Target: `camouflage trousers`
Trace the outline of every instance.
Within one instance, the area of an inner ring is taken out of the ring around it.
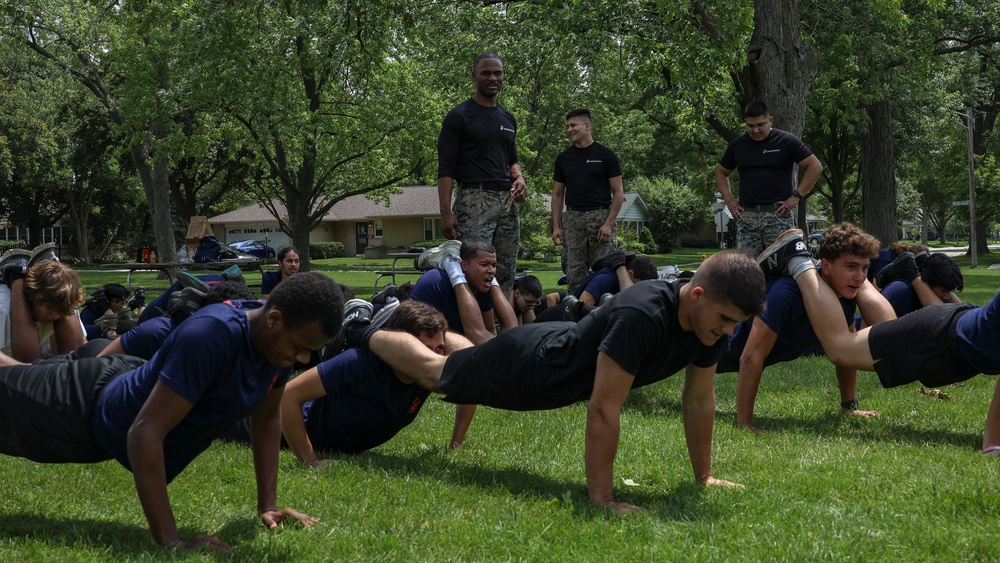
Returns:
[[[453,209],[462,237],[476,237],[488,241],[495,247],[497,255],[497,280],[506,296],[511,294],[514,274],[516,269],[520,235],[520,224],[517,204],[512,201],[509,191],[500,191],[469,189],[460,189],[457,194],[454,202]]]
[[[796,228],[796,217],[792,212],[787,215],[780,216],[773,212],[762,212],[744,211],[737,225],[737,249],[755,259],[766,247],[771,245],[780,234],[786,230]]]
[[[566,210],[561,217],[561,226],[563,233],[563,251],[565,271],[567,278],[567,293],[574,293],[583,282],[593,261],[598,257],[617,248],[616,227],[612,228],[611,238],[605,243],[597,243],[597,232],[604,223],[610,211],[606,208],[590,211],[572,211]]]

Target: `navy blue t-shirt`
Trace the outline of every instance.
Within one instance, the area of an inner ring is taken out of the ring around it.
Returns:
[[[254,413],[271,390],[286,383],[292,370],[271,365],[253,345],[246,309],[256,308],[262,305],[259,301],[239,301],[210,305],[199,310],[173,331],[150,361],[111,380],[101,391],[94,403],[91,424],[94,435],[107,451],[125,467],[131,470],[127,452],[127,433],[156,383],[160,381],[192,403],[192,410],[167,434],[164,444],[166,479],[170,482],[198,455],[207,448],[218,434],[233,423]]]
[[[731,142],[719,163],[723,168],[739,171],[739,202],[741,206],[769,205],[788,198],[795,187],[795,179],[792,174],[794,165],[813,154],[797,136],[773,127],[767,138],[762,141],[755,141],[746,133]]]
[[[612,199],[611,187],[609,180],[622,175],[619,159],[613,151],[594,141],[592,144],[584,148],[571,146],[556,157],[553,177],[555,181],[565,184],[565,204],[571,207],[589,207],[610,206]]]
[[[892,282],[882,289],[881,294],[890,304],[895,312],[897,318],[901,317],[922,307],[916,292],[912,287],[911,282],[900,279]]]
[[[140,324],[149,319],[168,314],[169,297],[174,292],[179,291],[183,288],[179,282],[174,282],[168,289],[146,305],[138,320]],[[226,278],[218,274],[206,274],[194,276],[210,286],[226,280]]]
[[[161,316],[149,320],[124,333],[119,339],[119,343],[125,354],[150,360],[175,327],[173,319],[168,316]]]
[[[499,104],[493,107],[483,106],[471,98],[452,109],[445,118],[438,139],[438,177],[449,177],[461,182],[511,182],[510,167],[518,161],[515,140],[517,124],[513,115]]]
[[[579,299],[585,290],[599,300],[603,294],[608,293],[617,294],[620,288],[616,274],[609,268],[603,268],[595,272],[593,272],[588,275],[574,294]]]
[[[867,278],[870,282],[874,282],[875,278],[881,269],[895,260],[896,254],[886,247],[885,249],[881,249],[876,257],[871,259],[868,272],[867,273]]]
[[[280,270],[276,270],[262,273],[261,291],[260,295],[269,295],[273,290],[282,280]]]
[[[796,359],[804,353],[821,345],[811,325],[800,290],[791,276],[784,275],[769,281],[765,311],[759,317],[777,336],[774,346],[764,362],[764,367],[775,364]],[[718,364],[717,371],[721,373],[738,371],[740,358],[746,345],[754,320],[752,315],[748,320],[739,323],[729,341],[729,351]],[[846,327],[853,323],[856,309],[856,301],[840,298]]]
[[[421,276],[410,293],[410,298],[433,306],[443,313],[447,319],[449,330],[459,333],[464,333],[463,327],[459,313],[455,292],[445,271],[439,268],[428,271]],[[472,291],[481,312],[491,311],[493,307],[492,302],[488,294]]]
[[[389,440],[415,419],[430,392],[414,383],[404,384],[383,361],[367,350],[352,348],[316,366],[327,396],[305,403],[302,408],[307,434],[315,450],[355,453],[373,448]]]
[[[964,360],[984,374],[993,375],[1000,374],[1000,294],[993,297],[984,307],[976,308],[961,316],[956,324],[956,337],[958,354]]]

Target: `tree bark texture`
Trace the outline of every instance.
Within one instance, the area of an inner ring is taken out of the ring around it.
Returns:
[[[889,103],[883,100],[864,106],[870,124],[861,137],[861,167],[864,219],[863,229],[878,239],[883,247],[898,240],[897,199],[897,187],[895,175],[894,145],[892,136],[891,113]]]

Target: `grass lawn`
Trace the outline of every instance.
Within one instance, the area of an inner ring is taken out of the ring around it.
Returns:
[[[1000,552],[996,531],[1000,524],[1000,459],[980,454],[982,429],[996,377],[980,377],[943,389],[951,398],[945,401],[918,393],[918,384],[886,391],[871,373],[860,373],[858,394],[862,408],[878,410],[882,416],[867,420],[841,414],[833,367],[823,358],[806,358],[766,369],[757,401],[755,423],[770,433],[759,435],[735,428],[735,373],[717,377],[718,412],[713,445],[714,475],[744,484],[744,490],[708,490],[694,484],[683,435],[680,399],[682,376],[632,392],[623,411],[621,441],[615,467],[616,499],[644,506],[647,511],[622,517],[591,507],[586,494],[583,456],[586,404],[544,412],[515,413],[481,407],[462,451],[447,451],[454,408],[432,397],[417,420],[387,444],[360,456],[334,456],[336,463],[320,472],[299,467],[290,452],[282,452],[278,500],[322,521],[310,530],[289,526],[268,533],[256,520],[254,479],[249,448],[216,443],[169,486],[171,500],[182,535],[215,534],[236,545],[236,560],[539,560],[543,561],[676,560],[998,560]],[[128,472],[116,464],[46,466],[0,456],[0,492],[6,504],[0,519],[0,556],[10,560],[118,560],[162,557],[150,536]],[[1000,289],[1000,270],[967,270],[963,300],[981,304]],[[372,272],[330,272],[335,279],[371,294]],[[547,290],[554,289],[556,271],[540,275]],[[673,263],[674,255],[655,256],[657,264]],[[104,284],[84,273],[85,285]],[[215,556],[197,554],[178,558],[203,559]],[[339,267],[324,260],[317,269]]]

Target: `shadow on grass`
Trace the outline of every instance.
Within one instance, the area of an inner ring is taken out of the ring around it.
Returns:
[[[429,451],[415,457],[407,457],[371,451],[357,456],[338,455],[337,459],[364,467],[376,467],[383,471],[421,475],[458,487],[476,486],[485,489],[502,489],[513,496],[545,502],[557,499],[571,507],[573,512],[590,517],[603,518],[609,516],[609,512],[590,503],[585,484],[551,479],[518,467],[486,467],[472,463],[455,463],[455,454]],[[715,520],[725,517],[724,508],[704,500],[706,488],[693,482],[685,482],[669,490],[651,488],[617,490],[616,500],[640,506],[647,512],[663,520],[687,521],[696,520]]]
[[[0,538],[16,543],[36,542],[42,545],[32,550],[38,553],[46,553],[52,557],[79,558],[85,553],[118,559],[129,559],[163,555],[163,551],[154,543],[147,528],[129,524],[94,519],[58,518],[24,512],[0,515]],[[212,554],[218,559],[227,560],[265,559],[275,561],[285,561],[293,559],[290,553],[275,552],[272,545],[266,551],[250,549],[244,546],[254,540],[260,533],[260,525],[256,519],[236,519],[223,527],[216,535],[221,539],[234,546],[233,554],[219,553]],[[182,527],[178,530],[182,538],[191,538],[205,531]],[[67,549],[68,553],[58,554],[60,549]],[[196,552],[206,556],[208,552]]]

